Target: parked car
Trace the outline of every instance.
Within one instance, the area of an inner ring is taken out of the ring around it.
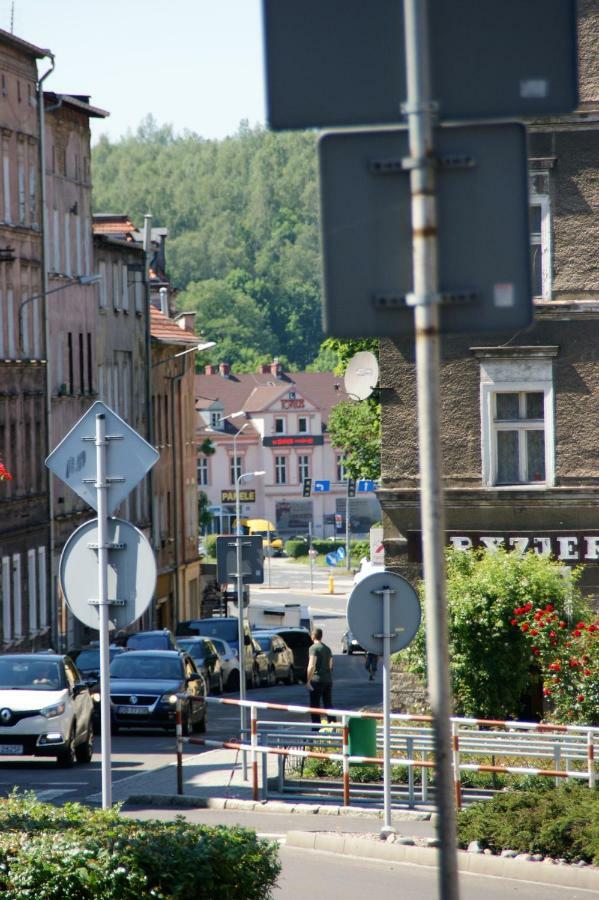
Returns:
[[[178,638],[197,635],[213,638],[219,638],[227,642],[233,650],[239,654],[238,625],[238,618],[216,616],[183,621],[178,624],[176,630]],[[255,667],[253,649],[251,643],[251,632],[249,626],[245,621],[244,626],[245,648],[245,662],[246,684],[252,686],[252,674]]]
[[[70,658],[53,653],[7,654],[0,657],[0,754],[8,756],[54,756],[59,766],[70,767],[76,762],[87,763],[91,761],[93,752],[93,705],[88,685]]]
[[[176,641],[174,636],[170,630],[166,629],[134,632],[126,636],[125,643],[125,647],[129,650],[176,650]]]
[[[305,682],[307,677],[307,670],[309,659],[309,648],[313,642],[310,634],[307,629],[300,627],[281,627],[274,629],[269,629],[270,632],[279,635],[284,641],[288,647],[292,650],[295,680]]]
[[[255,688],[261,685],[266,686],[269,684],[269,660],[266,653],[256,639],[252,637],[251,642],[252,652],[253,656],[251,669],[251,673],[249,677],[249,687]]]
[[[185,651],[192,657],[198,670],[203,676],[206,682],[208,693],[222,694],[224,679],[221,660],[213,641],[209,638],[198,636],[177,639],[177,645],[178,649]]]
[[[365,652],[364,649],[353,635],[351,631],[347,630],[343,635],[341,641],[342,653],[350,655],[356,652]]]
[[[240,684],[240,672],[239,659],[235,650],[230,646],[228,642],[219,638],[211,638],[212,641],[219,655],[223,674],[224,685],[224,689],[228,691],[238,691]]]
[[[253,635],[254,640],[258,643],[266,655],[268,662],[268,676],[267,683],[272,686],[278,681],[285,681],[292,685],[295,681],[294,658],[292,652],[280,635],[267,631],[255,631]]]
[[[189,654],[176,650],[142,650],[128,652],[117,656],[110,665],[111,720],[113,733],[124,727],[159,727],[175,731],[176,697],[182,698],[183,732],[188,735],[193,729],[204,733],[207,722],[206,685],[193,660]]]
[[[89,645],[88,647],[84,647],[70,654],[82,676],[87,680],[93,681],[99,678],[100,670],[100,651],[98,645]],[[109,646],[109,658],[110,662],[119,654],[126,652],[126,648],[113,645]]]

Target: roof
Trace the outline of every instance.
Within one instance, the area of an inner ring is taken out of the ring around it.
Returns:
[[[143,233],[135,225],[127,213],[94,213],[92,219],[93,235],[106,235],[143,244]],[[161,227],[151,227],[151,241],[159,247],[162,239],[168,236],[168,229]]]
[[[296,373],[283,373],[278,377],[271,373],[230,374],[229,376],[196,374],[195,386],[198,410],[209,409],[216,400],[222,404],[225,416],[241,409],[254,414],[267,410],[278,398],[293,390],[323,413],[326,422],[330,408],[348,397],[343,388],[342,380],[330,372],[300,372]]]
[[[171,344],[179,344],[190,345],[198,343],[198,337],[193,333],[185,330],[172,319],[166,316],[159,310],[153,306],[150,307],[151,321],[151,335],[153,340],[160,343]]]
[[[44,99],[53,104],[54,103],[77,110],[90,118],[105,118],[109,116],[109,112],[101,108],[92,106],[89,102],[89,95],[81,95],[61,94],[49,91],[44,91]]]
[[[15,35],[0,28],[0,42],[11,45],[17,49],[35,58],[49,57],[53,58],[52,52],[48,49],[43,49],[24,40],[16,37]]]

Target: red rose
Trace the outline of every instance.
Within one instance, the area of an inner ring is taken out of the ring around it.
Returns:
[[[520,626],[523,633],[529,630],[529,624],[525,622]]]
[[[585,698],[584,695],[580,694],[581,695],[578,695],[577,699],[579,702],[583,702]]]
[[[545,611],[549,612],[553,612],[554,608],[552,604],[547,604],[545,608]]]
[[[539,633],[537,629],[532,628],[531,630],[530,628],[530,634],[534,636],[538,635],[538,633]]]

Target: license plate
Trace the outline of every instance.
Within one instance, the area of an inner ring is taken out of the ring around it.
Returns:
[[[147,707],[131,706],[117,706],[117,714],[138,715],[143,716],[149,714],[149,710]]]
[[[9,744],[0,744],[0,755],[23,755],[23,745]]]

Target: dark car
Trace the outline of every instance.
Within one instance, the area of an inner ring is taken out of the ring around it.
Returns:
[[[99,678],[100,670],[100,651],[98,646],[90,645],[70,654],[72,659],[76,661],[77,668],[84,678],[91,681]],[[126,648],[115,646],[109,646],[109,657],[110,663],[118,655],[126,652]]]
[[[176,641],[171,631],[167,629],[160,630],[142,631],[132,633],[126,636],[124,646],[129,650],[176,650]]]
[[[282,626],[274,629],[269,629],[269,633],[274,633],[280,636],[293,654],[293,660],[295,680],[304,682],[306,681],[309,658],[309,649],[313,642],[308,630],[300,627],[286,627]]]
[[[188,734],[193,730],[205,732],[207,719],[206,689],[204,680],[188,653],[175,650],[152,651],[142,650],[123,653],[114,659],[110,668],[111,722],[115,734],[122,727],[159,727],[174,731],[177,696],[182,699],[183,733]]]
[[[238,621],[237,617],[221,617],[215,616],[179,622],[176,629],[177,638],[196,635],[212,638],[219,638],[227,642],[231,648],[239,654]],[[244,622],[245,646],[245,669],[247,686],[251,686],[253,682],[254,659],[251,644],[251,632],[248,624]]]
[[[251,641],[252,659],[251,672],[248,686],[254,688],[263,685],[265,686],[269,684],[269,660],[268,656],[256,639],[252,637]]]
[[[348,630],[343,634],[341,642],[342,653],[350,655],[356,652],[365,652],[363,647],[359,643],[357,639],[353,636],[352,632]]]
[[[268,631],[254,631],[253,636],[254,640],[258,643],[266,655],[268,662],[268,684],[273,685],[278,681],[285,681],[292,685],[295,681],[294,658],[293,653],[279,634]]]
[[[210,638],[199,636],[194,636],[178,639],[177,645],[179,649],[188,653],[193,659],[198,670],[205,679],[209,693],[221,694],[223,692],[224,680],[223,669],[220,657],[215,645]]]

